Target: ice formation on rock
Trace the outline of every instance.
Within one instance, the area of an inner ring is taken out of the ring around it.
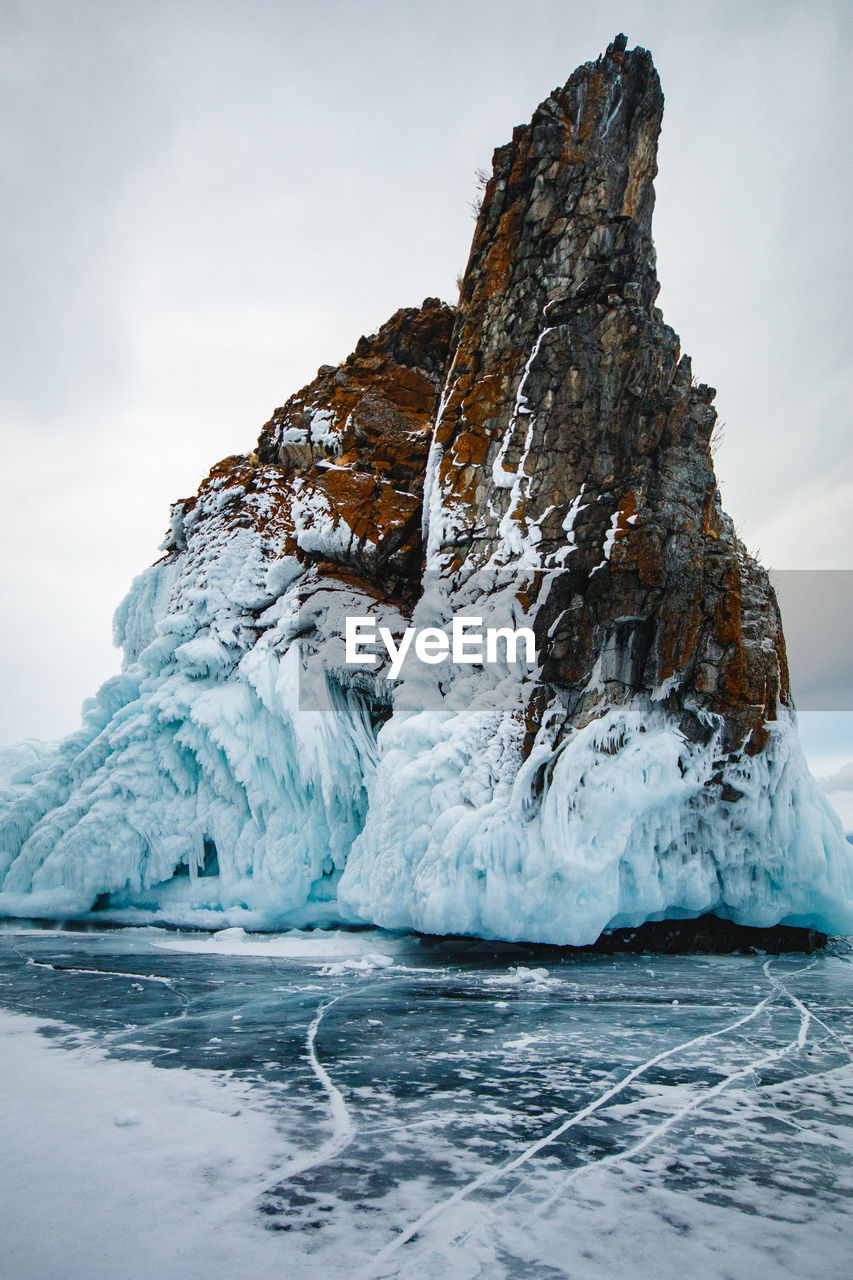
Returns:
[[[550,95],[495,157],[456,311],[433,299],[401,313],[274,413],[252,455],[224,459],[191,499],[175,504],[163,559],[137,578],[115,618],[125,669],[85,705],[83,728],[49,752],[30,744],[0,760],[0,912],[55,917],[105,912],[112,918],[263,927],[351,920],[435,932],[580,944],[609,927],[711,912],[756,927],[782,922],[853,933],[853,860],[837,819],[810,777],[796,736],[778,608],[764,570],[746,554],[721,508],[710,456],[713,390],[694,381],[689,360],[659,313],[651,225],[662,96],[650,55],[619,40]],[[344,661],[345,618],[373,614],[398,634],[407,626],[445,626],[463,611],[498,626],[527,626],[537,634],[538,664],[416,668],[392,682],[387,664],[355,669]]]

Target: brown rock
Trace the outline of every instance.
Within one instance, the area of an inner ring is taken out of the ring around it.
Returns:
[[[519,575],[519,595],[537,599],[536,627],[546,684],[565,693],[567,726],[585,723],[601,707],[670,685],[667,704],[676,715],[690,702],[685,728],[698,733],[697,706],[726,717],[728,747],[742,746],[790,695],[776,599],[763,570],[745,553],[720,505],[708,443],[715,423],[712,389],[695,383],[675,333],[659,317],[651,220],[663,97],[651,56],[640,48],[626,53],[616,42],[599,61],[579,68],[496,153],[461,290],[452,369],[437,430],[439,511],[430,524],[430,565],[452,584],[487,566]],[[586,691],[601,660],[605,678],[593,692]],[[573,549],[566,554],[566,523],[573,518]]]

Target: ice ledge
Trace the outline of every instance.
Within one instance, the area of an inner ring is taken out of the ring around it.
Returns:
[[[365,827],[354,844],[339,887],[339,903],[384,927],[582,946],[596,940],[603,931],[666,918],[715,914],[736,924],[764,928],[783,923],[841,935],[853,932],[853,857],[838,818],[811,778],[790,715],[769,724],[770,742],[762,753],[721,762],[716,737],[705,746],[687,742],[663,711],[638,701],[612,710],[569,738],[547,759],[533,751],[508,788],[495,787],[478,807],[465,792],[478,772],[481,786],[503,726],[492,717],[469,713],[425,723],[422,715],[387,727]]]

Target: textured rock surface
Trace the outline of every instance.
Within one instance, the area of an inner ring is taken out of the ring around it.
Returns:
[[[542,606],[535,616],[545,680],[567,688],[569,722],[582,724],[605,703],[663,689],[689,736],[705,733],[694,714],[697,706],[726,716],[728,747],[764,745],[764,724],[790,696],[779,615],[765,572],[745,554],[721,508],[708,445],[715,421],[712,389],[694,382],[689,359],[654,304],[658,289],[651,231],[657,141],[664,101],[649,53],[611,49],[599,63],[578,70],[495,155],[462,291],[455,337],[454,369],[435,436],[436,488],[430,518],[430,564],[444,575],[465,577],[473,566],[506,566],[527,577]]]
[[[263,926],[344,919],[438,932],[583,945],[609,929],[713,913],[743,925],[853,930],[853,863],[838,822],[809,775],[794,731],[779,611],[765,572],[741,546],[720,504],[710,453],[714,391],[699,383],[659,311],[651,226],[662,93],[650,55],[619,40],[552,94],[495,154],[456,311],[434,299],[397,314],[340,366],[326,366],[264,426],[256,452],[218,463],[193,498],[175,504],[165,557],[139,578],[116,616],[127,667],[87,705],[83,729],[52,753],[24,753],[0,796],[0,911],[30,915],[86,914],[94,905],[120,919]],[[537,662],[419,669],[393,684],[387,663],[355,670],[344,662],[344,618],[371,612],[398,634],[408,624],[446,626],[454,614],[534,629]],[[299,702],[310,670],[316,702]]]
[[[255,455],[227,458],[213,469],[197,496],[173,505],[173,534],[164,546],[170,554],[186,550],[185,523],[199,514],[209,493],[225,489],[232,495],[226,509],[220,502],[216,518],[228,528],[250,523],[260,530],[282,533],[278,554],[295,555],[307,563],[326,561],[370,576],[372,588],[404,590],[417,585],[420,577],[422,492],[431,428],[443,379],[454,311],[437,299],[426,299],[421,309],[401,309],[371,338],[361,338],[354,353],[339,366],[322,366],[315,380],[278,409],[262,431]]]

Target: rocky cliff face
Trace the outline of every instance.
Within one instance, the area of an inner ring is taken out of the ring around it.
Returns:
[[[569,723],[584,723],[604,705],[645,690],[668,702],[689,737],[708,736],[696,716],[699,707],[726,718],[726,746],[756,750],[766,742],[765,723],[789,697],[778,610],[765,574],[745,553],[721,508],[708,445],[714,425],[713,390],[692,378],[691,362],[654,304],[658,289],[651,232],[657,140],[664,105],[650,54],[613,47],[596,65],[579,69],[495,155],[462,291],[455,335],[453,371],[435,433],[436,487],[430,514],[430,561],[442,574],[457,575],[474,564],[515,567],[538,595],[536,624],[545,658],[542,679],[567,689]]]
[[[372,338],[361,338],[354,353],[339,367],[323,366],[314,382],[290,399],[264,427],[258,444],[257,459],[284,474],[289,491],[286,515],[292,523],[292,542],[286,549],[311,561],[325,559],[366,574],[374,587],[387,591],[395,581],[401,590],[418,588],[422,564],[421,523],[423,484],[433,419],[443,381],[453,322],[453,310],[436,299],[427,299],[421,308],[399,310]]]
[[[837,822],[810,780],[795,738],[779,612],[764,570],[746,554],[720,504],[710,453],[714,391],[698,382],[659,311],[651,221],[663,95],[649,54],[618,39],[597,62],[580,67],[495,154],[456,311],[433,299],[400,313],[272,414],[254,453],[220,462],[193,498],[175,505],[165,558],[138,581],[116,618],[128,666],[90,705],[83,731],[9,787],[0,839],[7,868],[0,905],[12,912],[62,914],[107,908],[115,917],[265,924],[351,919],[433,931],[583,943],[608,926],[712,911],[746,924],[803,923],[832,930],[853,927],[853,871]],[[372,614],[398,637],[407,625],[444,627],[462,613],[502,625],[526,625],[536,634],[537,662],[419,669],[392,682],[387,661],[353,671],[343,653],[345,617]],[[321,711],[299,704],[307,669],[322,686]]]

